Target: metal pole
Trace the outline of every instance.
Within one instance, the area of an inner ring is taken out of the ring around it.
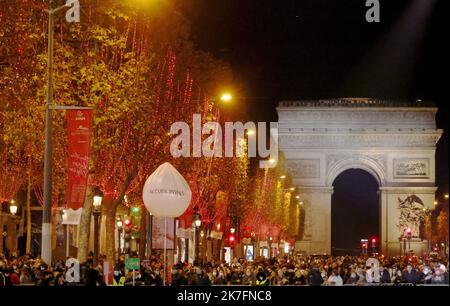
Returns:
[[[53,14],[54,12],[51,8],[51,0],[50,2],[50,7],[48,12],[49,16],[48,21],[48,68],[47,91],[46,118],[45,119],[45,145],[44,168],[44,206],[43,211],[42,232],[41,253],[41,257],[44,262],[50,265],[52,260],[51,247],[51,215],[52,167],[51,163],[52,159],[52,142],[51,138],[52,132],[52,111],[51,107],[52,103],[52,90],[53,48]]]
[[[69,233],[69,226],[70,225],[66,224],[66,258],[70,257],[69,256],[69,252],[70,254],[69,249],[70,240]]]
[[[197,226],[193,227],[195,228],[195,250],[194,255],[195,253],[194,263],[196,263],[196,261],[198,265],[199,255],[199,235]]]
[[[122,227],[119,227],[118,232],[118,257],[122,256],[121,255],[121,241],[122,231]]]
[[[94,251],[96,263],[98,263],[99,253],[99,220],[100,212],[94,211]]]
[[[163,286],[167,285],[166,284],[166,261],[167,243],[167,217],[164,217],[164,233],[165,231],[164,238],[164,274],[163,272],[164,277],[163,282]]]

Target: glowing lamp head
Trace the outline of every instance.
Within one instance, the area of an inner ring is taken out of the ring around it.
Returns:
[[[120,220],[117,221],[117,226],[120,228],[122,228],[123,224],[124,223]]]
[[[227,102],[231,101],[232,97],[231,94],[227,93],[223,93],[220,98],[222,100],[220,101]]]
[[[372,242],[373,244],[376,243],[376,238],[372,238]]]
[[[230,229],[230,233],[233,234],[235,233],[235,228],[233,227],[231,228]]]
[[[99,195],[95,195],[93,198],[93,206],[95,210],[99,210],[101,206],[102,198],[103,197]]]
[[[235,240],[235,236],[234,235],[230,235],[229,240],[232,244]]]
[[[11,214],[14,215],[17,213],[18,207],[15,203],[15,201],[13,200],[11,200],[11,203],[9,207],[10,211]]]

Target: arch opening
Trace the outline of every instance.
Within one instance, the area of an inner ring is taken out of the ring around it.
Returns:
[[[361,239],[368,239],[369,241],[367,250],[369,254],[373,251],[379,251],[380,233],[380,200],[378,195],[378,191],[380,186],[378,181],[371,173],[364,169],[348,169],[338,174],[332,184],[334,189],[331,201],[331,250],[333,255],[357,255],[361,253]],[[375,249],[372,245],[372,238],[376,238]]]

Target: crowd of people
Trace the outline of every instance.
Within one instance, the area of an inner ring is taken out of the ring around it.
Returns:
[[[420,284],[441,285],[449,284],[448,275],[448,260],[440,258],[401,257],[365,256],[283,256],[267,259],[263,257],[250,261],[236,258],[229,263],[223,261],[196,263],[180,262],[166,268],[166,285],[178,286],[191,285],[196,286],[219,285],[300,285],[323,286],[401,284],[416,285]],[[75,277],[73,270],[75,259],[66,262],[58,261],[53,265],[49,266],[42,262],[39,256],[27,255],[18,257],[14,256],[7,257],[0,255],[0,286],[32,285],[47,286],[83,285],[90,286],[106,286],[103,265],[103,256],[96,262],[91,252],[86,261],[78,264],[79,278]],[[163,286],[164,269],[161,258],[152,257],[141,262],[140,270],[126,271],[125,256],[121,256],[113,269],[112,286],[134,285]]]

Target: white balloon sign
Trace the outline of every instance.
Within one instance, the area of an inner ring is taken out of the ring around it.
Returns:
[[[158,167],[146,180],[143,190],[143,201],[148,211],[156,217],[168,217],[175,218],[181,216],[187,209],[191,200],[192,193],[188,184],[183,177],[170,163],[166,162]]]

